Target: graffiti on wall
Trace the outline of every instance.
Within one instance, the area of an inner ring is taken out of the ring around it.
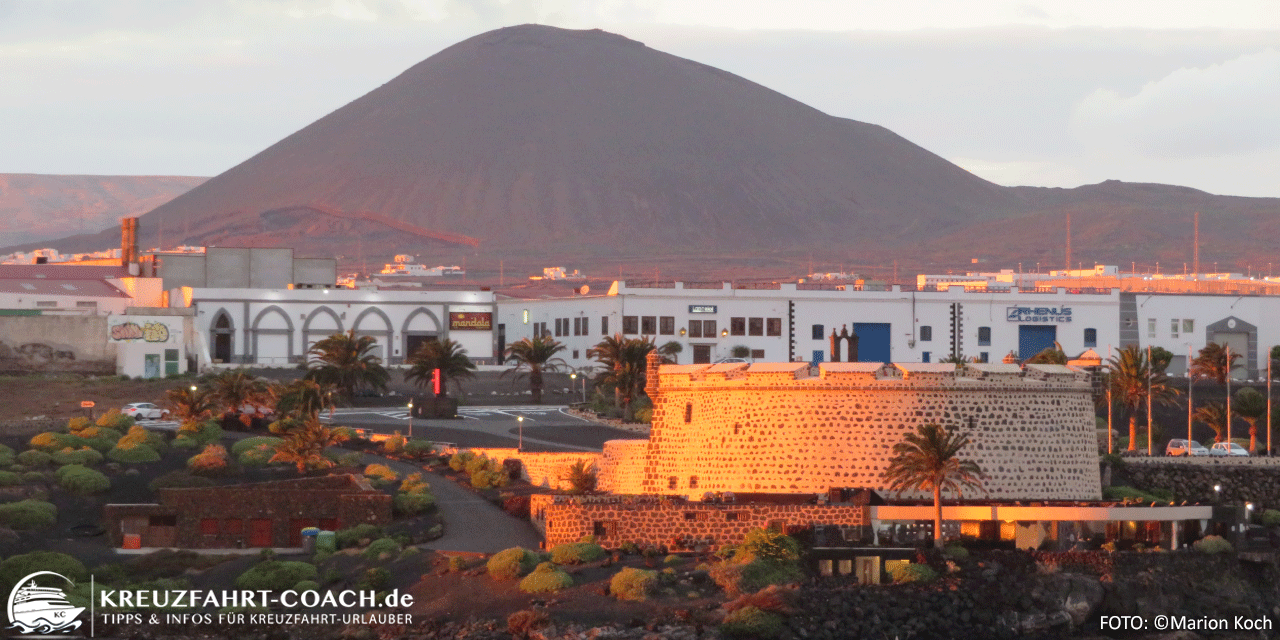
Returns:
[[[140,340],[152,343],[160,343],[167,342],[170,336],[169,329],[165,324],[158,322],[147,322],[140,324],[133,322],[128,322],[121,324],[117,324],[110,327],[110,341],[136,341]]]

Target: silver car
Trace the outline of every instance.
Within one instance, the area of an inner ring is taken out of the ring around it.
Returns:
[[[136,420],[149,419],[157,420],[166,418],[170,412],[152,403],[132,403],[124,406],[121,410],[122,414],[132,417]]]
[[[1193,440],[1189,441],[1184,439],[1172,439],[1167,443],[1166,452],[1166,456],[1206,456],[1210,455],[1210,451],[1199,443]]]
[[[1214,456],[1239,456],[1246,457],[1250,455],[1249,451],[1240,445],[1232,442],[1216,442],[1210,450],[1210,454]]]

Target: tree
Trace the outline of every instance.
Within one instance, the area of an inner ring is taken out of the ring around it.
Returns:
[[[343,430],[331,429],[313,418],[303,420],[285,419],[272,424],[272,431],[283,438],[270,462],[281,462],[295,465],[300,475],[310,470],[326,469],[335,466],[335,462],[324,456],[324,449],[346,442],[346,438]]]
[[[647,357],[656,347],[653,341],[646,339],[627,339],[619,333],[603,340],[587,352],[587,356],[596,360],[602,364],[604,368],[596,384],[612,385],[615,389],[615,405],[622,409],[624,420],[632,420],[630,410],[635,397],[644,384],[647,367]]]
[[[678,356],[683,350],[682,344],[677,341],[670,341],[657,348],[658,353],[662,356],[662,362],[665,364],[677,364]]]
[[[1048,347],[1027,360],[1025,364],[1051,364],[1066,365],[1067,361],[1067,357],[1063,351],[1056,347]]]
[[[223,371],[212,380],[210,396],[227,411],[232,412],[238,417],[245,406],[252,406],[255,414],[259,413],[261,409],[272,403],[272,394],[269,385],[260,379],[252,375],[245,368]]]
[[[317,418],[320,411],[326,408],[333,408],[332,402],[333,388],[329,385],[322,385],[313,380],[295,380],[287,385],[274,387],[277,413],[282,416],[303,419],[312,419]]]
[[[314,344],[308,352],[308,370],[304,379],[333,385],[344,398],[351,399],[358,388],[367,386],[376,390],[385,390],[390,377],[380,358],[374,354],[376,340],[369,336],[355,337],[353,328],[346,333],[334,334]]]
[[[1129,418],[1129,450],[1136,450],[1137,438],[1137,419],[1139,410],[1145,406],[1150,391],[1151,401],[1166,405],[1171,404],[1179,392],[1168,385],[1168,377],[1162,373],[1152,373],[1144,350],[1135,345],[1129,345],[1108,360],[1108,382],[1111,386],[1113,401],[1125,407]],[[1148,439],[1152,438],[1154,434],[1148,433]]]
[[[406,372],[405,379],[424,389],[431,381],[435,370],[440,370],[440,391],[437,397],[442,398],[447,397],[447,384],[451,380],[457,385],[461,379],[474,377],[476,366],[467,355],[467,350],[457,342],[450,339],[440,341],[434,340],[427,341],[408,359],[412,367]]]
[[[1202,378],[1215,380],[1220,385],[1226,384],[1231,371],[1236,368],[1235,361],[1242,356],[1239,352],[1230,352],[1230,362],[1228,364],[1227,347],[1211,342],[1202,348],[1192,362],[1191,371],[1192,376]]]
[[[1194,419],[1204,423],[1212,429],[1215,433],[1215,442],[1220,442],[1224,441],[1227,421],[1227,416],[1225,404],[1221,402],[1212,401],[1196,408],[1193,415]]]
[[[1265,418],[1267,406],[1266,397],[1256,389],[1251,387],[1245,387],[1236,392],[1232,406],[1233,414],[1238,415],[1249,424],[1250,442],[1249,450],[1251,454],[1257,454],[1257,432],[1258,420]]]
[[[518,378],[528,377],[533,404],[542,404],[543,373],[557,371],[559,367],[568,365],[557,354],[567,348],[549,336],[536,336],[532,338],[525,338],[508,346],[505,356],[517,362],[515,367],[503,372],[503,376],[514,372]]]
[[[212,416],[219,406],[211,394],[206,390],[195,387],[182,386],[169,390],[166,394],[163,404],[173,415],[181,420],[183,424],[200,422]]]
[[[884,477],[892,491],[916,490],[933,492],[935,523],[935,546],[942,547],[942,516],[941,495],[944,490],[960,495],[964,488],[982,490],[986,476],[977,463],[960,457],[960,452],[971,442],[969,434],[951,430],[933,423],[919,426],[915,433],[908,433],[893,448],[894,456],[889,461]]]
[[[1151,365],[1154,371],[1157,375],[1165,373],[1167,368],[1171,362],[1174,354],[1166,349],[1156,346],[1152,346],[1150,353]]]

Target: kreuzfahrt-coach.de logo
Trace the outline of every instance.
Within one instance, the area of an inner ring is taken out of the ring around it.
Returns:
[[[16,584],[9,594],[7,611],[11,629],[18,629],[20,634],[36,634],[47,635],[77,629],[83,622],[77,618],[85,611],[84,607],[77,607],[69,603],[62,588],[63,584],[74,585],[72,581],[57,573],[49,571],[38,571],[23,578]]]

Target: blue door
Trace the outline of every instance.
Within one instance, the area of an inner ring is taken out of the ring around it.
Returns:
[[[1048,348],[1052,348],[1056,339],[1056,325],[1019,325],[1019,358],[1025,360]]]
[[[853,330],[858,339],[858,362],[873,362],[890,363],[890,323],[853,323]]]

